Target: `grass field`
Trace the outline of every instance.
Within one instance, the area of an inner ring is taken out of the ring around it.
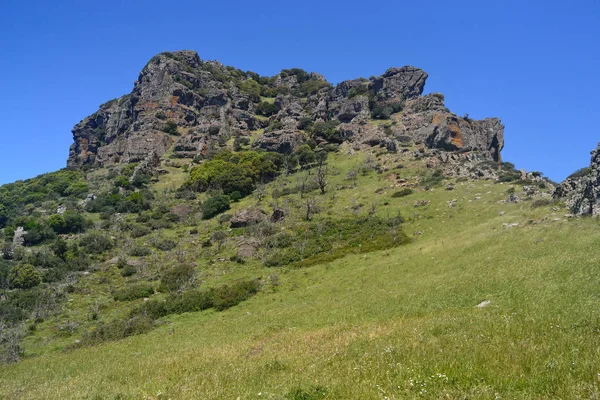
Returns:
[[[106,344],[74,350],[62,350],[67,341],[58,341],[52,350],[41,350],[44,331],[27,339],[28,356],[18,364],[0,367],[0,399],[413,399],[600,399],[600,266],[598,220],[563,217],[566,210],[551,206],[532,208],[530,202],[503,204],[509,186],[485,181],[457,182],[451,192],[441,186],[429,191],[418,190],[406,197],[394,198],[387,175],[359,176],[357,188],[337,191],[336,197],[323,196],[330,215],[352,215],[352,203],[363,203],[362,214],[373,204],[376,215],[393,215],[399,211],[406,219],[402,229],[414,240],[408,245],[366,254],[353,254],[326,264],[300,269],[271,269],[255,264],[227,268],[218,264],[204,273],[208,286],[226,271],[232,278],[261,275],[265,281],[276,271],[279,285],[267,285],[258,295],[225,312],[204,311],[167,317],[163,325],[149,333]],[[346,172],[364,160],[340,155],[332,159],[331,189],[344,182]],[[420,166],[409,164],[397,174],[410,181]],[[243,208],[253,201],[247,198],[234,207]],[[414,207],[418,200],[429,200],[426,206]],[[506,228],[504,223],[519,223],[518,227]],[[78,296],[76,302],[83,305],[86,296]],[[454,208],[447,203],[456,199]]]

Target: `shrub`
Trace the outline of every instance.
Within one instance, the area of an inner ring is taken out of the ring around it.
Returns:
[[[257,293],[260,287],[258,280],[247,280],[238,282],[231,285],[224,285],[213,290],[214,307],[217,311],[221,311],[236,305],[247,299]]]
[[[522,178],[520,172],[516,171],[511,171],[509,172],[503,172],[499,175],[498,182],[506,182],[504,183],[518,181]]]
[[[80,239],[80,246],[84,248],[88,252],[94,254],[99,254],[103,252],[111,249],[114,245],[113,241],[108,237],[98,232],[93,232],[86,235]]]
[[[193,266],[188,264],[181,264],[164,272],[161,277],[161,291],[167,291],[171,293],[176,292],[186,287],[193,279],[195,274],[195,270]]]
[[[176,247],[176,242],[170,239],[163,239],[157,238],[152,242],[152,246],[153,246],[158,249],[163,251],[167,251],[171,250]]]
[[[202,205],[203,219],[210,219],[218,214],[230,209],[230,198],[225,195],[216,195],[205,200]]]
[[[151,229],[144,225],[136,224],[130,224],[132,225],[128,225],[129,231],[130,229],[130,234],[132,238],[137,238],[148,235],[150,232],[151,234]]]
[[[413,193],[414,192],[412,189],[408,188],[404,188],[399,191],[394,192],[392,195],[393,198],[397,198],[407,196]]]
[[[29,264],[23,264],[19,265],[16,265],[11,268],[8,278],[10,287],[14,288],[23,289],[29,289],[35,287],[41,283],[41,275],[37,269],[33,265]]]
[[[338,128],[339,122],[336,120],[330,120],[332,121],[323,122],[319,121],[314,123],[310,129],[314,137],[319,137],[324,139],[330,142],[337,143],[343,143],[343,138]]]
[[[114,292],[113,295],[114,300],[119,301],[130,301],[135,300],[141,298],[148,297],[154,293],[154,291],[151,285],[147,283],[137,283]]]
[[[184,188],[199,191],[206,191],[210,189],[221,190],[227,195],[237,192],[242,196],[249,195],[254,189],[257,183],[272,180],[276,175],[283,162],[283,157],[277,154],[269,153],[260,153],[253,151],[246,151],[238,153],[222,152],[216,154],[213,159],[193,168],[188,179],[184,184]]]
[[[118,319],[108,323],[100,323],[94,330],[87,332],[82,336],[82,340],[79,346],[84,345],[91,345],[107,341],[117,340],[134,335],[146,333],[152,329],[154,325],[154,321],[150,317],[143,315],[137,315],[125,320]]]
[[[93,345],[104,341],[117,340],[130,336],[149,332],[154,326],[155,320],[167,315],[206,310],[214,307],[219,311],[233,306],[256,294],[260,288],[259,280],[250,280],[248,281],[240,281],[227,286],[205,291],[190,290],[182,294],[169,296],[165,301],[149,301],[132,310],[128,318],[123,320],[118,319],[108,323],[100,323],[93,331],[85,333],[81,345]]]
[[[426,188],[430,188],[438,185],[444,180],[444,176],[442,171],[440,170],[435,170],[431,175],[427,176],[423,179],[422,179],[420,183]]]
[[[590,169],[589,167],[585,167],[576,171],[567,177],[567,179],[575,179],[580,178],[586,176],[590,173]]]
[[[265,117],[269,117],[279,112],[279,107],[273,103],[272,103],[264,101],[260,103],[259,104],[256,109],[257,114],[265,116]]]
[[[61,215],[59,214],[51,215],[48,220],[48,225],[57,233],[65,234],[70,233],[80,233],[86,230],[90,226],[94,224],[90,221],[86,220],[83,216],[72,211],[67,211]]]
[[[133,275],[137,273],[137,268],[134,266],[127,264],[122,268],[121,272],[121,276],[126,277],[132,276]]]
[[[151,254],[151,250],[149,248],[142,246],[135,246],[130,250],[129,255],[136,257],[138,257],[147,256]]]
[[[534,208],[549,206],[555,204],[555,202],[553,199],[549,198],[542,198],[544,199],[539,199],[535,200],[531,203],[531,207]]]
[[[163,127],[162,131],[171,135],[178,135],[177,124],[172,120],[168,120]]]

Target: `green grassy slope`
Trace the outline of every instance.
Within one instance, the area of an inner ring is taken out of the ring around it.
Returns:
[[[566,219],[564,209],[548,207],[532,208],[530,202],[502,203],[509,185],[485,181],[455,182],[456,190],[446,191],[442,185],[429,191],[418,189],[408,197],[392,198],[391,173],[359,175],[357,188],[333,190],[346,182],[346,173],[364,161],[365,154],[333,156],[330,162],[333,172],[329,193],[320,197],[324,210],[318,218],[353,216],[352,204],[364,204],[356,213],[364,215],[369,211],[383,217],[401,213],[407,220],[402,229],[414,239],[409,245],[363,254],[353,254],[332,262],[305,268],[266,268],[256,261],[241,265],[218,260],[202,268],[202,286],[240,278],[278,274],[279,285],[267,285],[258,295],[224,312],[207,311],[166,317],[164,324],[149,333],[91,347],[62,351],[74,337],[50,340],[51,322],[43,324],[26,342],[27,357],[18,364],[0,367],[0,398],[89,399],[390,399],[421,398],[478,399],[599,398],[600,350],[599,287],[598,222],[592,219]],[[104,286],[95,285],[98,273],[81,282],[92,290],[87,294],[73,294],[70,306],[81,314],[103,289],[108,299],[110,285],[123,284],[108,269]],[[199,246],[182,226],[161,233],[178,239],[179,246],[191,253]],[[415,161],[403,161],[405,168],[394,172],[409,180],[427,170]],[[104,312],[112,316],[125,312],[126,306],[114,303]],[[248,197],[234,206],[238,210],[256,202]],[[165,175],[159,184],[166,188],[176,176]],[[279,177],[269,188],[296,177]],[[392,165],[398,160],[383,157],[380,161]],[[429,200],[427,206],[413,206],[419,200]],[[519,227],[505,228],[503,223],[519,223]],[[491,302],[485,307],[475,307],[483,301]],[[454,208],[447,204],[456,198]],[[199,228],[208,230],[209,222]]]

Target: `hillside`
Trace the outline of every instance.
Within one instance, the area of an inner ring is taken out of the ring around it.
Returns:
[[[0,187],[0,222],[4,237],[0,272],[0,398],[215,399],[555,398],[598,398],[598,326],[597,220],[582,217],[580,197],[594,205],[598,181],[595,152],[591,168],[558,187],[538,172],[526,173],[501,160],[504,126],[495,118],[478,121],[456,116],[443,106],[443,94],[422,95],[427,74],[415,67],[391,68],[381,76],[329,85],[321,75],[293,69],[268,78],[201,59],[192,51],[156,55],[142,71],[131,93],[101,106],[99,111],[75,125],[68,169]]]

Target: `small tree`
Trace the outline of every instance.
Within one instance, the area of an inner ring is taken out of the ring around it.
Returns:
[[[219,252],[222,246],[225,242],[228,236],[226,232],[221,230],[216,230],[212,235],[211,240],[217,242],[217,253]]]
[[[327,177],[328,173],[327,165],[323,164],[325,163],[320,163],[318,167],[316,172],[315,179],[316,182],[319,187],[321,194],[325,194],[326,193],[326,189],[328,185]]]
[[[9,283],[12,288],[24,289],[28,289],[36,286],[41,283],[41,275],[37,269],[33,265],[29,264],[22,264],[18,265],[15,265],[11,270],[9,274]]]
[[[265,197],[267,193],[264,185],[260,185],[256,188],[255,192],[255,196],[257,200],[257,203],[260,204]]]
[[[319,208],[317,199],[313,197],[307,197],[305,200],[304,204],[305,214],[305,218],[308,222],[309,221],[313,215],[319,212]]]

